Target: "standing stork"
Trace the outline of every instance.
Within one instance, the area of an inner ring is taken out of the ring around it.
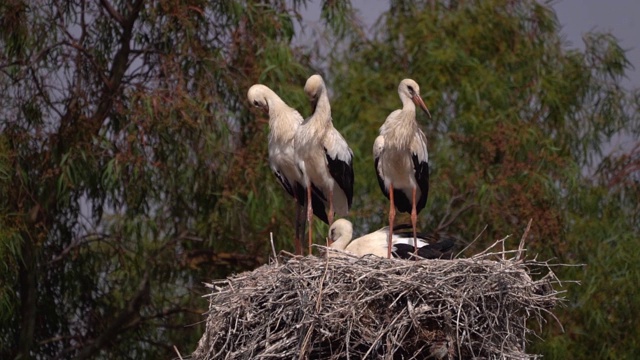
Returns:
[[[416,229],[417,223],[417,213],[425,207],[427,201],[429,182],[427,140],[425,135],[416,122],[416,104],[431,118],[430,114],[420,95],[419,86],[414,80],[404,79],[399,84],[398,93],[403,105],[402,109],[396,110],[389,115],[380,129],[380,135],[375,139],[373,149],[374,163],[379,184],[382,191],[390,201],[388,248],[387,256],[391,257],[393,227],[396,207],[401,212],[410,213],[414,239],[414,248],[417,255],[418,250]]]
[[[247,97],[252,105],[262,110],[269,115],[268,157],[270,167],[283,188],[297,201],[295,226],[296,235],[294,241],[295,250],[297,255],[302,255],[302,238],[304,234],[306,203],[302,174],[295,162],[294,151],[294,136],[303,119],[298,111],[290,107],[273,91],[267,86],[260,84],[255,84],[248,90]],[[313,211],[323,222],[328,223],[322,199],[314,193],[311,200]]]
[[[333,222],[334,213],[343,216],[347,215],[352,203],[354,175],[352,166],[353,154],[347,143],[340,133],[333,127],[330,104],[325,83],[320,75],[313,75],[306,82],[304,90],[311,102],[313,114],[302,123],[298,128],[295,135],[295,156],[299,167],[302,172],[304,185],[309,199],[315,194],[321,197],[328,208],[328,222],[330,226]],[[312,209],[309,200],[307,200],[307,220],[309,229],[308,240],[308,249],[311,254],[312,236]]]

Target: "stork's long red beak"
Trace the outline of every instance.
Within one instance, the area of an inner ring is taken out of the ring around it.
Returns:
[[[418,94],[414,94],[414,95],[412,98],[412,99],[417,106],[418,106],[431,118],[430,112],[420,96]]]

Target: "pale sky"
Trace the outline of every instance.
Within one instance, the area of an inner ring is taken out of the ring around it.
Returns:
[[[637,40],[640,34],[640,0],[614,0],[610,1],[594,0],[566,0],[557,2],[554,6],[557,15],[562,27],[562,33],[573,46],[583,49],[583,43],[581,39],[584,34],[592,30],[612,33],[619,41],[624,50],[628,51],[627,56],[635,69],[628,71],[629,80],[624,83],[629,88],[640,88],[640,48]]]
[[[640,0],[559,0],[552,2],[562,28],[561,33],[572,47],[583,49],[582,35],[592,30],[612,33],[619,41],[624,49],[628,50],[628,57],[634,68],[628,72],[630,79],[623,84],[629,88],[640,88],[640,47],[637,40],[640,36]],[[367,27],[371,27],[383,11],[388,10],[389,2],[385,0],[352,0],[352,4],[359,12],[360,17]],[[306,36],[310,36],[313,29],[318,26],[320,1],[313,1],[303,13],[307,27],[307,32]]]

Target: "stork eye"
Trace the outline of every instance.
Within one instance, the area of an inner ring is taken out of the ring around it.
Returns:
[[[253,101],[254,106],[259,106],[259,102],[256,100]]]
[[[414,95],[415,92],[412,86],[408,86],[408,89],[411,95]]]

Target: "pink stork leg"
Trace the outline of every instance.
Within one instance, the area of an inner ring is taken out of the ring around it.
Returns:
[[[388,258],[391,258],[392,244],[393,231],[393,227],[395,216],[395,210],[394,197],[393,184],[391,183],[389,187],[390,210],[389,211],[389,222],[388,245]]]
[[[412,204],[411,219],[413,231],[414,243],[414,252],[416,256],[418,252],[417,241],[417,220],[416,199],[416,194],[417,190],[416,187],[413,187],[412,192]]]
[[[332,225],[334,217],[333,197],[333,189],[330,189],[329,196],[329,211],[328,215],[329,227]]]
[[[308,254],[311,255],[312,253],[312,221],[313,217],[312,202],[311,188],[311,184],[309,181],[307,184],[307,212],[308,234]]]

